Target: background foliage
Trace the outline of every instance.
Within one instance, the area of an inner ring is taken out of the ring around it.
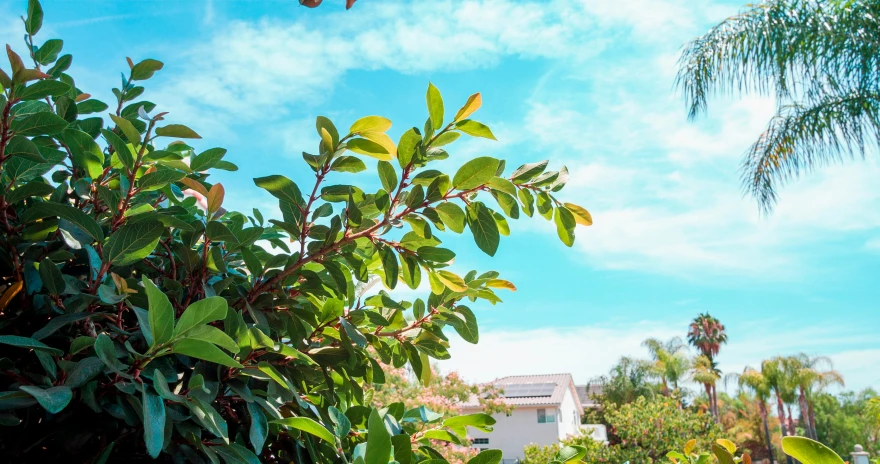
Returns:
[[[467,426],[489,431],[495,421],[486,414],[452,417],[399,401],[374,406],[374,385],[386,383],[386,366],[409,367],[424,386],[432,383],[431,360],[449,358],[447,328],[474,344],[480,335],[470,301],[501,302],[496,290],[516,290],[495,271],[458,275],[450,269],[456,252],[441,246],[441,232],[468,233],[484,253],[494,255],[511,219],[537,214],[553,222],[563,243],[572,246],[576,224],[591,224],[588,211],[554,197],[567,183],[568,170],[546,171],[547,161],[525,165],[509,173],[503,161],[485,156],[448,162],[460,166],[448,175],[427,165],[449,158],[448,147],[462,135],[494,139],[491,129],[470,117],[481,107],[481,94],[473,94],[454,115],[446,113],[440,91],[430,84],[426,96],[428,120],[404,131],[396,143],[387,134],[392,122],[379,116],[365,116],[343,131],[325,117],[316,118],[316,152],[303,154],[303,168],[314,173],[315,183],[304,191],[282,174],[253,179],[255,184],[278,199],[281,218],[268,218],[255,209],[248,214],[223,209],[224,187],[210,179],[214,170],[236,171],[223,148],[202,145],[196,129],[166,121],[160,106],[144,98],[143,82],[164,66],[155,59],[131,60],[109,104],[90,97],[67,72],[73,60],[58,38],[35,43],[44,16],[40,3],[30,0],[24,23],[28,53],[20,56],[7,46],[11,73],[0,72],[0,228],[0,426],[0,454],[16,461],[92,460],[153,458],[234,463],[260,461],[404,463],[444,459],[433,447],[438,441],[467,446]],[[399,286],[426,291],[423,298],[402,302],[387,292]],[[470,462],[499,463],[500,451],[488,449]],[[370,291],[377,280],[386,288]],[[359,185],[340,183],[355,177]]]

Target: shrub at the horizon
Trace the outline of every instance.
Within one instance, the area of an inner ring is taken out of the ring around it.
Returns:
[[[495,291],[516,289],[496,272],[457,274],[449,267],[457,254],[441,245],[441,231],[472,235],[480,250],[494,256],[510,219],[536,214],[554,222],[561,240],[571,247],[576,224],[591,224],[587,210],[554,198],[568,178],[567,170],[546,171],[547,161],[508,170],[502,160],[484,156],[458,160],[456,172],[444,173],[431,167],[461,135],[495,139],[490,129],[470,117],[481,105],[480,94],[473,95],[457,113],[446,112],[438,89],[428,86],[428,119],[403,133],[396,144],[387,134],[392,122],[379,116],[365,116],[341,132],[328,118],[317,118],[318,151],[302,155],[316,182],[303,191],[283,174],[254,179],[255,184],[278,198],[282,218],[265,218],[257,209],[247,214],[223,209],[225,190],[208,175],[213,169],[236,171],[223,149],[201,144],[198,150],[182,141],[200,138],[194,128],[165,122],[161,105],[142,98],[142,83],[164,66],[157,60],[132,61],[110,104],[92,98],[66,73],[72,62],[59,39],[35,42],[44,14],[37,0],[30,0],[24,22],[29,53],[20,56],[7,47],[10,69],[0,73],[0,332],[0,456],[18,462],[135,460],[154,458],[192,462],[351,462],[365,464],[446,462],[432,446],[437,440],[467,446],[467,427],[489,431],[495,421],[486,413],[445,418],[422,406],[405,407],[401,402],[372,407],[373,385],[384,383],[383,365],[410,366],[423,383],[430,383],[432,359],[449,359],[448,328],[470,343],[478,342],[478,327],[469,302],[500,302]],[[429,288],[423,298],[402,302],[383,290],[365,296],[362,285],[378,279],[387,287]],[[336,173],[362,173],[380,178],[381,190],[338,184]],[[502,452],[488,449],[468,462],[498,464]],[[363,160],[379,159],[374,171]]]

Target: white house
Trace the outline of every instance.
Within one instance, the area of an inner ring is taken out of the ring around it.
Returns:
[[[566,437],[580,432],[583,410],[571,374],[512,376],[498,379],[493,383],[503,390],[504,402],[516,407],[511,414],[497,413],[493,416],[497,421],[491,434],[473,429],[469,430],[473,447],[480,449],[500,449],[503,453],[504,463],[511,463],[523,458],[523,448],[529,444],[548,445],[553,444]],[[474,413],[482,410],[475,398],[462,405],[462,414]]]

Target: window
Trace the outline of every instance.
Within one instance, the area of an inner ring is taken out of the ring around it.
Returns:
[[[472,444],[476,445],[480,445],[481,444],[485,445],[489,444],[489,438],[475,438],[473,439],[472,440]]]
[[[538,423],[552,423],[556,422],[555,412],[551,411],[549,415],[546,409],[537,409],[537,413]]]

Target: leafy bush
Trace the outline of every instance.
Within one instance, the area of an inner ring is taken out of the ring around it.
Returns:
[[[586,210],[553,198],[567,181],[567,171],[544,172],[548,162],[524,165],[505,177],[505,162],[486,156],[468,160],[452,176],[426,166],[449,156],[445,148],[462,134],[493,139],[491,129],[469,117],[482,105],[477,93],[451,118],[447,118],[439,91],[431,85],[426,96],[430,115],[423,128],[406,130],[396,145],[386,133],[392,122],[376,115],[362,118],[341,134],[328,118],[318,117],[319,152],[302,156],[316,180],[305,195],[291,179],[277,174],[253,181],[277,198],[283,217],[266,220],[256,208],[251,215],[223,210],[224,187],[209,180],[211,170],[236,170],[221,148],[198,149],[179,140],[200,139],[196,131],[184,125],[166,123],[158,105],[141,98],[144,82],[164,65],[155,59],[132,62],[110,106],[81,91],[66,72],[72,61],[56,38],[35,46],[43,15],[39,2],[30,0],[25,24],[29,53],[24,59],[7,47],[12,73],[1,72],[0,161],[0,414],[0,455],[15,461],[90,460],[155,458],[232,463],[266,461],[387,463],[442,459],[431,447],[432,439],[466,445],[467,426],[490,430],[494,420],[485,413],[444,419],[427,409],[395,403],[373,408],[370,385],[384,383],[383,365],[410,366],[424,384],[431,381],[430,360],[449,358],[446,329],[451,327],[470,343],[478,342],[478,325],[466,301],[500,302],[494,290],[515,288],[495,272],[460,276],[449,270],[456,253],[440,246],[439,231],[470,232],[481,250],[493,256],[508,230],[507,219],[537,213],[555,222],[562,241],[572,245],[575,225],[592,221]],[[384,290],[367,296],[362,285],[379,278],[387,288],[431,284],[425,299],[398,301]],[[364,158],[376,158],[381,189],[366,190],[377,182],[367,178],[361,185],[328,184],[336,174],[368,171]],[[475,462],[498,463],[500,450],[483,451]],[[491,196],[503,215],[483,201]]]
[[[574,459],[577,460],[591,462],[604,462],[599,460],[603,453],[604,445],[594,440],[589,436],[585,435],[576,435],[567,438],[559,443],[547,446],[541,446],[533,444],[527,445],[524,451],[524,458],[520,464],[544,464],[556,461],[564,462],[568,462]],[[561,461],[562,457],[567,459]]]

